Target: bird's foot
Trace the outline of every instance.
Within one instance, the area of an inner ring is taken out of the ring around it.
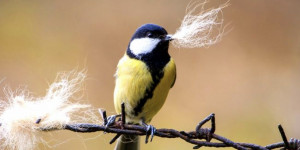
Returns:
[[[109,126],[113,125],[114,124],[117,117],[120,117],[120,115],[112,115],[108,117],[107,118],[107,122],[108,123],[104,124],[106,128]]]
[[[154,135],[156,131],[156,128],[154,126],[146,124],[147,123],[143,123],[143,124],[146,128],[146,135],[145,142],[147,145],[150,135],[151,137],[150,142],[152,142]]]

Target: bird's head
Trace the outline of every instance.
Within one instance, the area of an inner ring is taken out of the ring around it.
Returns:
[[[152,24],[145,24],[138,28],[135,33],[134,33],[128,46],[128,48],[127,52],[139,59],[140,59],[144,56],[150,55],[167,53],[168,55],[168,49],[169,43],[172,39],[171,37],[164,28],[158,25]]]

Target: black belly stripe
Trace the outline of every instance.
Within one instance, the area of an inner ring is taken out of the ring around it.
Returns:
[[[151,74],[152,80],[153,81],[151,85],[147,88],[143,97],[138,100],[137,104],[134,108],[130,113],[136,116],[138,116],[143,110],[143,108],[147,101],[153,97],[153,93],[155,89],[160,82],[164,75],[164,67],[169,63],[170,59],[170,55],[168,54],[168,50],[169,42],[167,41],[161,41],[151,53],[145,54],[138,57],[132,53],[128,46],[127,53],[127,55],[131,58],[136,59],[142,61],[147,65],[148,69]]]
[[[147,101],[147,100],[151,99],[153,97],[153,93],[155,89],[159,83],[162,78],[164,74],[163,75],[163,71],[158,71],[160,72],[151,72],[151,74],[153,82],[150,86],[151,87],[147,88],[143,98],[141,98],[138,102],[138,104],[134,107],[133,112],[135,116],[138,116],[139,113],[142,112],[144,104],[145,105]]]

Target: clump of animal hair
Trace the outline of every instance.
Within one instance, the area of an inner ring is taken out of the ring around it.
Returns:
[[[209,1],[205,1],[200,4],[198,0],[193,2],[187,7],[187,12],[182,21],[180,26],[177,30],[172,36],[173,40],[172,43],[175,47],[182,48],[208,47],[218,42],[221,38],[223,34],[223,26],[222,9],[228,6],[228,2],[216,8],[208,9],[210,10],[205,10],[204,6]],[[196,13],[198,9],[200,9],[200,13]]]
[[[62,129],[67,124],[77,122],[88,122],[95,118],[95,115],[90,110],[90,105],[82,104],[79,103],[75,95],[82,90],[83,81],[86,77],[85,72],[80,72],[72,71],[67,73],[59,73],[54,83],[51,84],[44,97],[34,97],[29,94],[29,92],[24,89],[20,89],[16,91],[13,91],[6,88],[4,91],[6,97],[0,101],[0,140],[1,144],[0,149],[25,150],[31,150],[35,148],[36,144],[43,141],[42,137],[40,136],[43,131],[40,129],[49,129],[53,128],[58,129]],[[82,117],[75,114],[80,111]]]

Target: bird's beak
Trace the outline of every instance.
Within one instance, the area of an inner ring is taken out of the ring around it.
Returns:
[[[168,41],[172,41],[173,40],[172,35],[166,35],[165,39],[164,40]]]

